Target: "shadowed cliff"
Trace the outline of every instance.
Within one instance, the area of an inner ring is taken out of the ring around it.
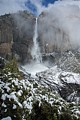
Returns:
[[[1,16],[0,17],[0,56],[5,57],[3,58],[12,59],[10,58],[14,56],[12,55],[15,55],[17,59],[21,62],[26,62],[26,61],[28,62],[30,60],[31,56],[30,52],[31,50],[33,40],[34,28],[35,21],[35,17],[26,11],[20,11],[17,13],[12,14],[8,14]]]

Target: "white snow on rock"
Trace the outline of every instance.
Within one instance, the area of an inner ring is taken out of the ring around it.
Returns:
[[[61,74],[65,77],[63,77],[64,82],[69,83],[80,84],[80,74],[78,74],[70,72],[64,72]]]
[[[7,117],[2,119],[0,120],[12,120],[11,117]]]
[[[43,72],[38,73],[37,76],[42,78],[43,81],[40,82],[45,82],[47,84],[51,84],[52,85],[56,84],[60,86],[62,86],[63,85],[60,79],[60,76],[63,76],[61,78],[64,82],[69,83],[75,83],[73,84],[77,83],[75,84],[80,84],[80,74],[71,72],[67,72],[63,71],[59,68],[56,67],[58,66],[55,66],[51,68],[50,69]]]

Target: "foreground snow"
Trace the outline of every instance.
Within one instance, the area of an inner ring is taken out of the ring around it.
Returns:
[[[23,112],[23,109],[28,110],[30,114],[31,112],[33,107],[33,103],[36,101],[39,101],[39,105],[41,105],[42,101],[44,101],[44,100],[52,105],[57,104],[58,104],[58,113],[60,114],[61,111],[63,107],[67,109],[66,106],[69,106],[67,105],[72,104],[72,107],[69,109],[74,113],[72,114],[78,117],[80,116],[80,112],[78,102],[77,100],[77,104],[76,106],[76,100],[80,99],[80,98],[76,97],[79,99],[75,99],[75,101],[73,101],[73,100],[75,93],[72,93],[72,92],[67,96],[67,100],[63,99],[63,98],[59,92],[65,86],[66,89],[66,84],[70,85],[69,84],[71,83],[80,85],[80,74],[78,74],[70,72],[66,72],[62,71],[59,67],[58,69],[57,66],[55,66],[53,67],[45,70],[41,72],[36,71],[36,77],[29,76],[27,72],[27,74],[25,74],[25,78],[22,80],[17,79],[19,78],[11,78],[9,72],[8,75],[8,80],[5,81],[4,78],[3,81],[1,77],[0,82],[1,94],[2,104],[2,108],[4,108],[4,113],[7,113],[9,111],[8,106],[12,108],[9,108],[13,110],[21,109]],[[67,102],[70,98],[72,101],[71,103]],[[1,119],[3,120],[7,120],[8,116],[7,118]],[[3,77],[7,76],[7,74],[6,73]],[[24,115],[22,117],[24,120]],[[15,118],[17,117],[15,114]],[[25,73],[24,70],[23,72]],[[8,104],[7,102],[8,100]],[[10,102],[10,106],[9,104]],[[9,119],[11,119],[10,117]]]

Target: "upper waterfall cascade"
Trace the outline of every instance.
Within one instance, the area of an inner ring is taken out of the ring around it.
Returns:
[[[41,56],[39,44],[37,40],[38,40],[38,19],[36,17],[35,29],[34,30],[33,43],[33,47],[31,53],[33,60],[35,60],[35,62],[40,63],[42,61],[42,57]]]

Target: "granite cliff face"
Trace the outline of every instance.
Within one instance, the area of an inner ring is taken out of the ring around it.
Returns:
[[[5,57],[7,57],[10,53],[11,55],[11,47],[12,49],[11,41],[13,40],[12,27],[11,19],[10,15],[6,15],[4,16],[0,16],[0,56]]]
[[[28,13],[26,12],[28,11],[23,11],[22,13],[20,10],[20,12],[12,14],[7,14],[3,16],[0,16],[0,56],[1,56],[5,58],[9,59],[15,55],[20,62],[22,62],[29,61],[31,57],[31,54],[30,53],[33,40],[34,28],[35,21],[35,17],[32,15]]]

